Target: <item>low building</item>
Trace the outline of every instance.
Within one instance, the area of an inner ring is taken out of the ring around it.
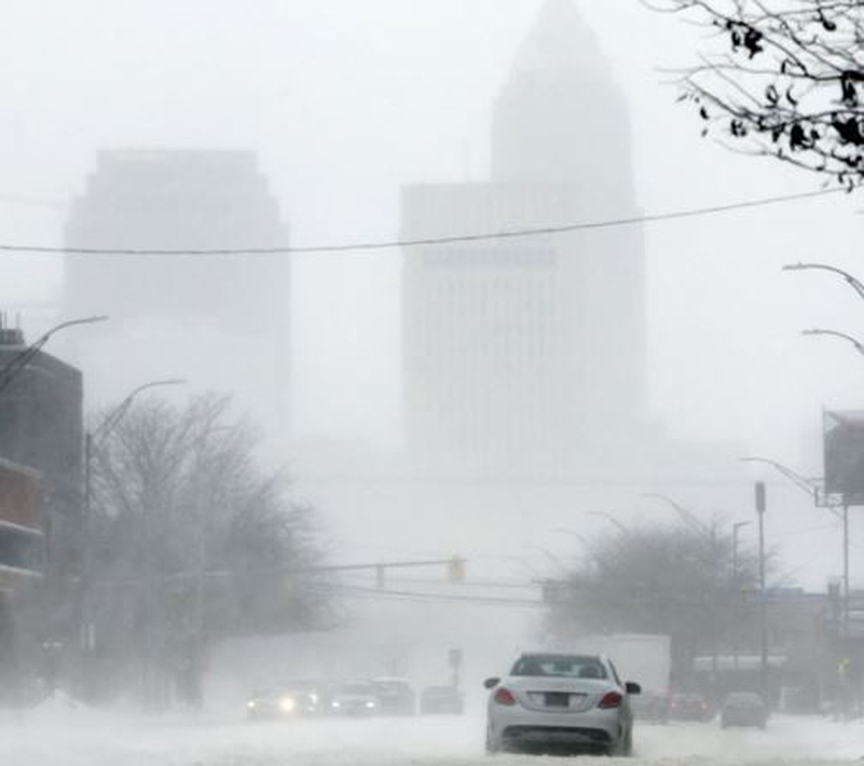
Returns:
[[[21,360],[28,347],[22,330],[0,326],[0,458],[41,473],[45,495],[42,522],[47,552],[47,573],[67,574],[77,566],[81,523],[81,477],[83,434],[83,396],[82,375],[78,369],[43,351],[36,351],[22,367],[17,361],[12,377],[1,373],[14,360]]]

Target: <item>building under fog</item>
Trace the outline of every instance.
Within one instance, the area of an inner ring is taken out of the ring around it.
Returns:
[[[405,429],[407,447],[429,470],[541,475],[599,470],[642,438],[647,426],[643,241],[639,227],[574,234],[522,237],[409,249],[404,253],[403,326]],[[637,216],[630,162],[630,136],[626,106],[596,41],[569,0],[550,0],[523,45],[495,105],[492,132],[491,178],[485,183],[417,184],[402,190],[402,236],[411,239],[560,226],[580,221]]]
[[[279,207],[253,152],[194,150],[120,150],[102,151],[81,195],[73,202],[64,238],[68,247],[117,250],[107,254],[68,254],[65,275],[65,312],[68,317],[107,313],[111,319],[78,345],[78,356],[87,369],[96,400],[105,402],[126,394],[124,389],[160,377],[188,377],[196,388],[240,392],[242,404],[261,418],[275,418],[286,429],[289,406],[289,269],[286,257],[277,255],[134,255],[123,250],[200,250],[274,247],[288,244],[288,229],[281,219]]]

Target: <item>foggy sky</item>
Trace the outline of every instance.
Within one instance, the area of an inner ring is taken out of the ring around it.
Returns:
[[[487,177],[492,100],[508,76],[508,66],[543,0],[317,0],[299,1],[175,0],[6,0],[0,7],[0,95],[4,116],[0,123],[1,193],[64,202],[80,191],[101,147],[152,146],[255,149],[298,245],[395,237],[399,185],[410,182],[479,180]],[[680,436],[733,439],[753,453],[770,455],[818,475],[820,407],[859,405],[864,387],[864,364],[850,348],[827,339],[800,338],[800,329],[817,326],[864,333],[864,306],[845,285],[819,274],[781,274],[781,264],[802,260],[824,260],[864,275],[856,247],[858,196],[829,198],[647,227],[649,381],[653,413]],[[648,213],[817,189],[821,180],[768,161],[737,156],[700,136],[695,114],[675,103],[676,91],[660,68],[692,63],[697,47],[723,44],[667,15],[653,15],[635,0],[583,0],[580,5],[605,49],[631,107],[636,198]],[[399,253],[296,258],[293,290],[295,341],[295,421],[304,433],[393,441],[399,428]],[[2,255],[0,259],[0,306],[57,299],[60,281],[60,259]],[[0,241],[59,245],[65,210],[0,202]]]

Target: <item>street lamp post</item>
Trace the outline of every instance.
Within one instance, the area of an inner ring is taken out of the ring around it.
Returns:
[[[845,503],[838,509],[839,503],[828,501],[823,504],[837,517],[841,518],[843,530],[842,551],[843,583],[842,600],[842,614],[844,625],[848,609],[850,583],[849,528],[849,506]],[[750,456],[739,459],[743,462],[749,462],[766,464],[774,468],[813,498],[819,505],[819,487],[816,481],[807,479],[791,469],[776,461],[761,457]]]
[[[99,315],[62,322],[49,330],[11,359],[0,369],[0,391],[6,388],[19,373],[25,369],[30,361],[41,349],[53,335],[69,327],[106,321],[109,317],[105,315]]]
[[[111,431],[120,421],[129,409],[135,398],[144,391],[158,387],[179,385],[186,382],[182,379],[168,379],[153,381],[136,387],[113,409],[103,419],[97,427],[84,433],[84,501],[82,525],[83,558],[81,619],[82,669],[85,692],[89,692],[90,672],[88,657],[95,645],[95,629],[90,620],[90,592],[92,572],[93,545],[92,512],[92,463],[95,449],[98,445],[98,440],[106,438]]]

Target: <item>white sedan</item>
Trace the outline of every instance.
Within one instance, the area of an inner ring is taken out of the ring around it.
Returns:
[[[488,678],[484,685],[490,690],[486,744],[487,753],[507,751],[542,751],[593,752],[620,755],[631,755],[633,719],[628,697],[641,691],[639,684],[621,681],[612,661],[603,656],[541,653],[531,653],[520,656],[506,678]]]

